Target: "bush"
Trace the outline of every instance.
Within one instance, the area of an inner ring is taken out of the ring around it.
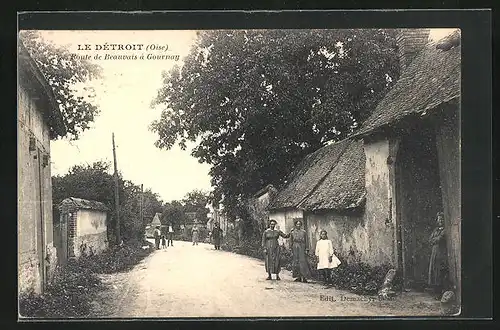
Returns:
[[[154,245],[147,241],[131,241],[123,246],[115,246],[106,250],[100,254],[81,257],[73,262],[83,269],[87,269],[95,273],[100,273],[107,274],[125,271],[132,269],[136,265],[143,259],[149,255],[154,249]],[[148,245],[148,249],[143,249],[142,247]]]
[[[57,269],[55,273],[52,281],[47,287],[43,295],[37,295],[33,291],[20,294],[19,299],[19,312],[24,317],[64,318],[71,317],[87,317],[91,315],[92,311],[91,303],[99,291],[103,289],[102,283],[98,277],[89,270],[81,267],[75,264],[69,264],[63,268]]]
[[[370,295],[376,295],[381,286],[387,273],[393,266],[388,265],[382,265],[373,267],[365,263],[361,262],[350,264],[343,262],[342,264],[331,272],[332,280],[333,283],[336,288],[350,291],[357,294]],[[401,286],[401,278],[397,272],[393,282],[393,286],[395,290],[399,290]]]
[[[224,237],[221,245],[221,249],[227,251],[252,257],[263,260],[264,259],[263,250],[261,246],[261,241],[257,238],[243,238],[241,244],[237,245],[236,233],[233,231],[228,231]]]
[[[146,241],[134,240],[123,246],[114,246],[97,255],[92,254],[88,255],[84,254],[77,259],[70,259],[64,267],[57,269],[51,282],[47,287],[43,295],[38,295],[33,292],[22,293],[19,297],[19,306],[21,315],[25,317],[42,317],[51,318],[74,317],[88,317],[92,311],[92,302],[100,290],[104,289],[102,282],[96,274],[103,273],[113,273],[128,270],[132,268],[153,251],[153,244]],[[146,244],[149,249],[142,249]]]

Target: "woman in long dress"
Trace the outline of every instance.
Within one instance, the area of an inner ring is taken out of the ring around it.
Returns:
[[[295,223],[295,227],[290,233],[290,241],[292,252],[293,257],[293,261],[292,265],[293,269],[292,275],[295,279],[296,282],[302,282],[307,283],[307,278],[311,278],[311,273],[307,259],[308,247],[307,249],[308,243],[306,230],[302,229],[302,223],[299,219]]]
[[[265,268],[268,275],[267,280],[272,280],[271,274],[276,274],[276,280],[280,280],[279,274],[281,269],[280,260],[280,247],[278,243],[278,239],[280,236],[284,238],[288,238],[290,234],[284,234],[282,231],[274,229],[277,223],[275,220],[270,220],[269,224],[269,228],[265,230],[262,236],[262,246],[264,251],[265,261]]]
[[[317,268],[323,277],[326,285],[328,286],[332,286],[331,274],[331,270],[337,267],[341,263],[339,259],[335,256],[333,246],[331,240],[328,239],[327,232],[325,229],[320,232],[320,240],[317,241],[316,245],[315,254],[318,258],[318,263]]]
[[[431,254],[429,263],[428,282],[429,289],[431,289],[437,293],[443,290],[444,282],[446,274],[447,263],[446,254],[446,242],[444,230],[444,222],[443,213],[439,212],[437,215],[437,225],[436,227],[430,236],[429,242],[432,246]]]
[[[221,241],[223,233],[223,232],[218,223],[215,223],[213,230],[211,234],[213,241],[214,246],[216,250],[220,250]]]
[[[198,245],[199,230],[197,224],[195,223],[192,228],[192,239],[193,245]]]

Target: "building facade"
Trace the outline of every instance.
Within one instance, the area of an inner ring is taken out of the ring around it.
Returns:
[[[51,88],[24,46],[20,42],[18,61],[18,112],[17,131],[18,143],[17,147],[18,209],[18,288],[20,292],[29,290],[33,290],[38,293],[43,292],[45,284],[51,279],[57,263],[57,254],[53,242],[52,195],[52,189],[50,165],[50,140],[58,135],[65,135],[66,131],[61,113]]]
[[[79,257],[83,254],[98,254],[108,248],[107,215],[109,208],[104,204],[100,202],[71,197],[63,200],[59,206],[60,214],[60,219],[58,227],[58,233],[56,241],[60,263],[64,263],[68,258]]]
[[[436,224],[436,212],[444,213],[448,260],[449,280],[460,302],[461,282],[461,242],[460,225],[461,221],[460,160],[460,93],[461,65],[460,30],[456,31],[438,42],[428,42],[429,29],[401,29],[398,34],[399,52],[402,72],[399,79],[361,127],[355,137],[363,140],[367,161],[366,169],[367,193],[366,213],[378,226],[380,234],[372,253],[380,251],[402,271],[406,287],[418,286],[426,283],[431,247],[427,240]]]
[[[300,219],[306,226],[312,248],[322,228],[327,230],[335,248],[342,256],[355,255],[355,259],[373,265],[389,264],[400,270],[406,288],[422,287],[427,282],[431,247],[429,237],[436,224],[436,214],[443,211],[447,251],[448,277],[459,303],[461,292],[461,264],[460,119],[460,69],[461,65],[460,32],[456,31],[437,43],[429,41],[429,29],[400,29],[397,38],[401,68],[400,77],[355,135],[345,140],[322,148],[306,157],[296,168],[271,204],[269,218],[277,221],[282,231],[289,232],[295,220]]]

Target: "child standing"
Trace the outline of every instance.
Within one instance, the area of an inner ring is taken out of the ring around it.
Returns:
[[[162,248],[166,248],[166,239],[165,235],[163,235],[161,236]]]
[[[341,263],[339,259],[335,256],[332,243],[328,238],[326,230],[322,230],[320,233],[320,239],[316,245],[315,254],[318,258],[318,262],[317,269],[319,270],[323,277],[327,286],[332,286],[331,275],[331,270],[337,267]]]

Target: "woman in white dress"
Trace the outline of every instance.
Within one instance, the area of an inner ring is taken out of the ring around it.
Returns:
[[[322,230],[320,233],[320,240],[318,240],[316,245],[315,254],[318,258],[318,263],[317,268],[323,277],[327,286],[332,286],[331,275],[331,270],[337,267],[341,263],[339,259],[335,256],[332,243],[328,238],[326,230]]]

